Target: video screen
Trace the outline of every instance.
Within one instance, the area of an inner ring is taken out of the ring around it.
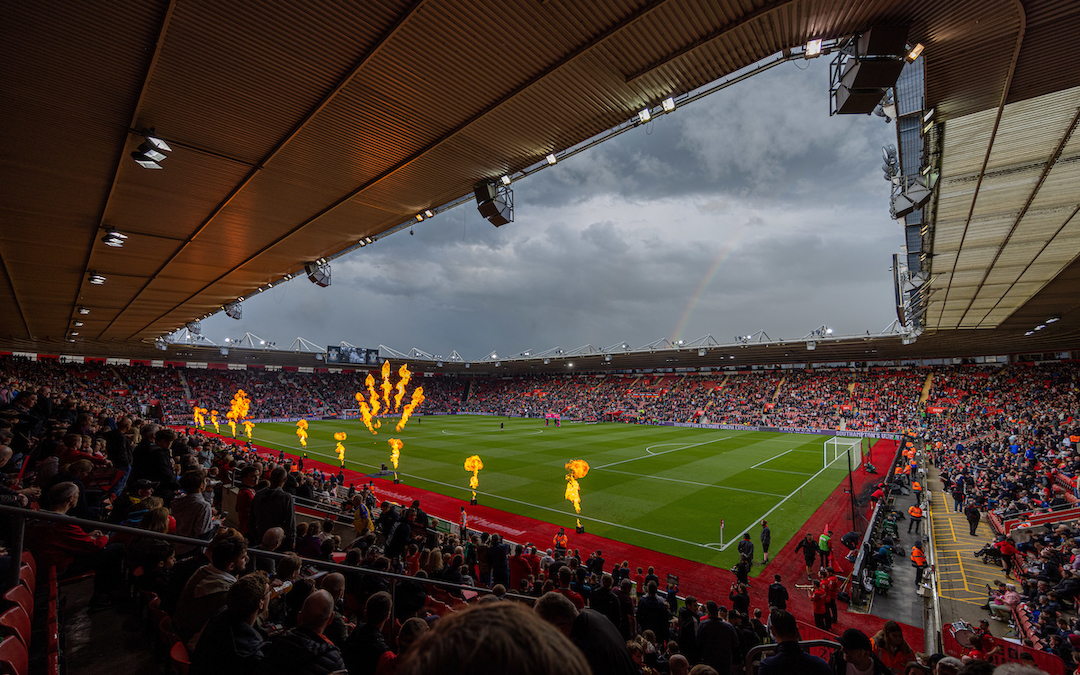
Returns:
[[[326,358],[326,362],[332,364],[365,364],[370,363],[368,354],[370,350],[354,347],[328,346]],[[377,358],[377,349],[375,355]]]

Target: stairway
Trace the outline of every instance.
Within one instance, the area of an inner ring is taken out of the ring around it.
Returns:
[[[779,397],[781,390],[783,386],[786,381],[786,375],[780,380],[772,397],[771,396],[771,401],[776,401]]]
[[[178,368],[173,371],[177,373],[183,388],[185,400],[190,400],[193,398],[191,390],[187,380],[184,374],[184,368]]]
[[[931,392],[933,379],[933,373],[928,373],[928,374],[923,386],[922,393],[918,403],[921,406],[925,404]]]

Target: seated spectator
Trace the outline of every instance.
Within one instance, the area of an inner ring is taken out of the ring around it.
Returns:
[[[237,579],[234,575],[244,570],[248,559],[246,543],[241,537],[234,536],[235,531],[230,531],[216,539],[208,550],[211,562],[202,566],[188,579],[178,600],[173,620],[174,629],[183,642],[193,649],[199,634],[207,622],[226,601],[228,590]]]
[[[145,479],[140,479],[130,482],[126,491],[115,501],[109,518],[110,522],[122,523],[133,517],[137,513],[142,513],[147,510],[144,501],[153,495],[154,490],[158,487],[158,483]]]
[[[906,664],[916,659],[915,654],[904,638],[902,630],[898,623],[890,620],[886,622],[881,630],[872,638],[873,652],[892,672],[898,675],[903,675]]]
[[[253,565],[254,569],[261,570],[272,576],[276,573],[276,560],[273,556],[261,555],[259,553],[278,551],[284,540],[284,530],[279,527],[274,527],[269,529],[264,533],[261,544],[253,547],[249,547],[249,553],[252,558],[252,562],[249,566]]]
[[[35,556],[40,570],[54,565],[58,575],[63,578],[76,576],[94,570],[94,591],[91,601],[91,609],[111,605],[113,596],[119,589],[124,548],[122,544],[110,544],[107,536],[97,529],[88,533],[75,524],[46,521],[33,522],[26,530],[26,546]],[[79,488],[71,482],[64,482],[53,486],[49,492],[50,512],[64,515],[79,502]]]
[[[566,596],[553,591],[544,595],[535,602],[534,611],[543,619],[557,628],[581,650],[595,675],[637,675],[638,671],[616,626],[602,614],[592,609],[580,609]]]
[[[1014,609],[1021,603],[1021,597],[1016,591],[1015,584],[1006,584],[1006,592],[996,596],[989,604],[992,618],[1005,622],[1011,622]]]
[[[589,675],[591,671],[585,658],[562,633],[517,603],[496,602],[482,604],[439,620],[433,629],[422,636],[405,657],[398,669],[399,675],[428,675],[432,673],[454,673],[458,675],[493,675],[499,673],[513,673],[517,675]]]
[[[404,656],[408,654],[410,649],[422,635],[429,630],[429,625],[424,619],[417,617],[411,617],[403,623],[397,637],[398,648],[396,653],[390,651],[384,652],[379,662],[375,675],[395,675]]]
[[[841,649],[833,653],[830,665],[835,673],[843,675],[854,672],[870,675],[891,675],[892,671],[874,654],[871,643],[870,638],[857,629],[851,628],[844,631],[840,639]]]
[[[339,649],[322,634],[333,617],[334,603],[329,593],[320,589],[312,593],[305,599],[297,620],[297,627],[272,638],[265,650],[265,656],[257,671],[260,675],[326,675],[343,671],[345,667]]]
[[[242,577],[228,589],[225,606],[208,623],[198,640],[191,658],[190,675],[253,675],[262,659],[265,640],[264,636],[256,627],[256,621],[267,608],[270,597],[270,587],[265,572],[255,572]]]
[[[212,508],[204,497],[206,482],[206,472],[201,469],[184,472],[180,479],[180,486],[185,494],[173,500],[170,507],[177,523],[176,535],[207,540],[211,539],[216,529],[213,525]],[[178,556],[182,557],[196,550],[196,546],[177,543],[175,545]]]

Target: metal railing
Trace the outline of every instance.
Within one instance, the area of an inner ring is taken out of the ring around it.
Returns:
[[[46,510],[36,511],[20,507],[0,505],[0,517],[10,521],[12,535],[7,547],[13,561],[3,588],[9,588],[19,583],[21,558],[24,549],[26,521],[31,520],[72,524],[87,530],[98,530],[123,534],[204,548],[208,545],[208,541],[194,538],[155,532],[129,526],[72,517]],[[391,586],[391,593],[396,603],[396,584],[400,581],[417,582],[447,590],[468,591],[472,593],[492,593],[491,589],[479,586],[471,586],[427,578],[423,578],[359,567],[324,560],[301,557],[303,565],[335,572],[378,576],[387,579]],[[255,549],[257,555],[279,560],[291,554]],[[508,592],[504,597],[530,603],[536,598]]]
[[[748,652],[744,663],[746,675],[754,675],[757,671],[756,667],[762,659],[757,657],[765,652],[772,653],[779,651],[779,643],[770,643],[772,644],[760,645],[751,648]],[[800,647],[804,651],[815,648],[824,648],[834,651],[841,648],[840,643],[830,640],[817,639],[813,640],[798,641]]]

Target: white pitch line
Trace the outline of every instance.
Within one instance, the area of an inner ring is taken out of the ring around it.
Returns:
[[[465,433],[451,433],[444,429],[440,433],[451,436],[470,436],[483,433],[520,433],[520,435],[536,435],[544,433],[544,430],[508,430],[502,429],[481,431]]]
[[[803,472],[784,470],[770,469],[766,468],[758,469],[758,470],[771,472],[775,472],[788,474],[809,476],[813,474],[807,472]]]
[[[593,469],[603,469],[625,463],[638,460],[662,455],[677,451],[730,439],[732,437],[722,437],[724,438],[715,439],[698,443],[685,445],[674,449],[656,453],[649,452],[649,448],[671,444],[669,443],[649,445],[646,449],[647,455],[626,459],[603,465],[593,467]]]
[[[789,499],[800,491],[804,487],[817,478],[820,474],[829,469],[835,460],[814,474],[801,485],[781,500],[768,511],[759,517],[741,532],[735,535],[730,542],[722,546],[719,550],[724,551],[733,543],[742,538],[742,535],[748,532],[755,527]]]
[[[751,469],[755,469],[762,465],[772,461],[789,453],[794,451],[795,449],[793,448],[772,457],[750,467]]]
[[[773,493],[756,491],[752,490],[699,482],[662,476],[646,474],[640,474],[608,469],[603,470],[613,473],[641,478],[659,480],[682,483],[700,486],[762,495],[776,497],[783,497],[786,495]]]

